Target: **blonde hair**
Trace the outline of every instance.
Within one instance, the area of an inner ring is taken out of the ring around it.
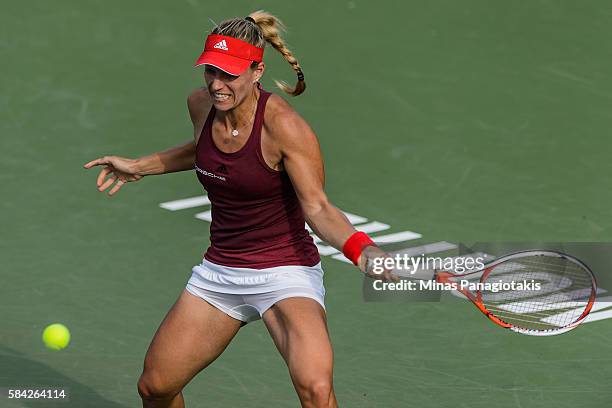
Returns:
[[[272,45],[292,67],[296,73],[298,78],[295,88],[291,88],[286,82],[282,81],[274,80],[275,84],[286,93],[293,96],[297,96],[304,92],[306,86],[302,70],[297,60],[286,46],[280,35],[280,31],[286,31],[284,24],[278,18],[271,14],[262,10],[258,10],[248,15],[249,19],[245,18],[234,18],[223,21],[212,30],[211,34],[225,35],[231,37],[247,42],[257,47],[263,48],[266,42]]]

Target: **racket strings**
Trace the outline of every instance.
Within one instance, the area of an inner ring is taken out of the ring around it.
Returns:
[[[493,313],[493,315],[501,320],[514,326],[518,326],[529,329],[534,329],[534,325],[538,325],[537,329],[541,329],[543,327],[554,327],[556,328],[562,327],[566,326],[553,323],[549,323],[544,321],[536,320],[529,318],[523,319],[514,315],[506,314],[498,312]],[[526,323],[526,325],[516,324],[516,322]],[[487,310],[491,311],[488,307]],[[526,326],[529,325],[529,327]]]
[[[584,313],[595,290],[594,281],[590,272],[578,264],[566,258],[535,255],[517,259],[512,259],[494,266],[482,282],[519,283],[540,283],[540,290],[507,290],[503,291],[480,290],[479,294],[485,307],[492,315],[509,324],[523,329],[540,331],[566,327],[577,321]]]
[[[564,327],[574,322],[581,314],[584,308],[580,308],[578,312],[574,309],[569,311],[567,315],[563,312],[563,318],[554,318],[555,315],[559,314],[558,309],[553,313],[535,313],[525,311],[521,313],[513,313],[491,305],[485,305],[487,309],[496,317],[505,322],[512,324],[516,322],[523,322],[531,325]],[[516,326],[520,326],[522,325],[514,324]],[[521,326],[525,328],[534,328]]]

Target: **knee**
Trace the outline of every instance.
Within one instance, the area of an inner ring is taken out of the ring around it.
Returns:
[[[137,386],[140,397],[144,400],[170,400],[176,396],[181,390],[173,386],[166,381],[159,375],[154,372],[146,371],[139,378]]]
[[[320,379],[313,379],[309,381],[302,382],[298,387],[303,401],[309,403],[309,406],[320,407],[327,407],[330,405],[332,398],[332,392],[333,388],[331,380],[318,378]]]

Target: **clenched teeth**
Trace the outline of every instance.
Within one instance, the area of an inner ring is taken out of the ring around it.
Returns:
[[[229,95],[225,94],[217,93],[215,92],[213,95],[216,100],[220,101],[224,101],[228,99],[229,99]]]

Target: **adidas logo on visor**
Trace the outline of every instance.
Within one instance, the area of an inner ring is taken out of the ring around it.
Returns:
[[[214,45],[213,48],[217,49],[221,49],[226,51],[230,50],[228,48],[225,40],[222,40]]]

